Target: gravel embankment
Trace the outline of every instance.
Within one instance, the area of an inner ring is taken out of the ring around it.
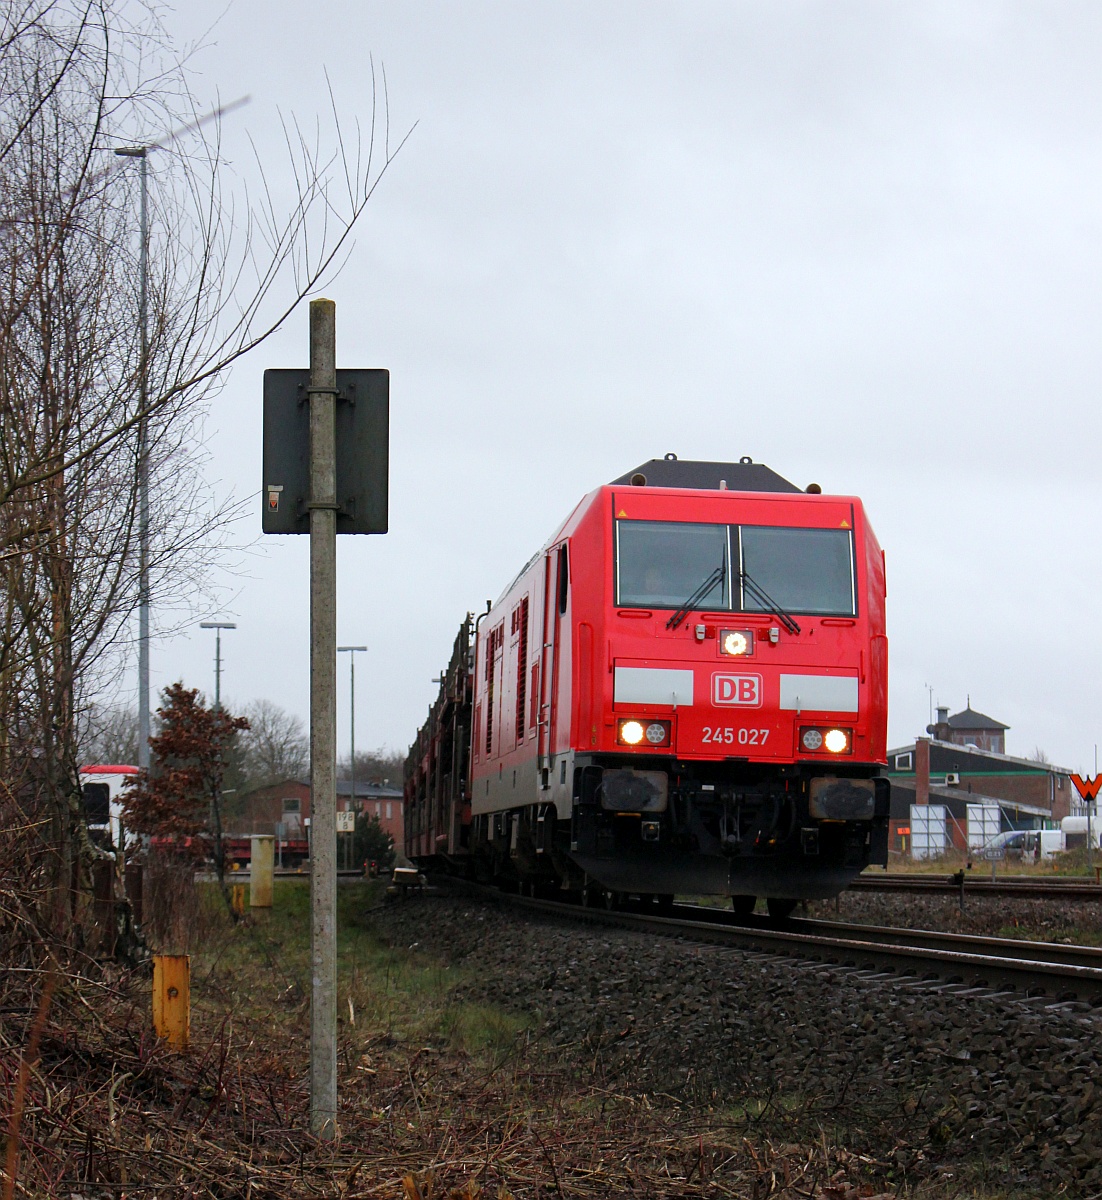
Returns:
[[[724,1108],[768,1136],[805,1136],[820,1128],[837,1141],[913,1177],[951,1173],[957,1180],[988,1181],[1023,1194],[1093,1195],[1102,1191],[1102,1014],[1045,1009],[1012,1000],[923,992],[900,982],[868,982],[838,968],[796,965],[722,948],[507,913],[495,904],[432,893],[388,907],[376,915],[380,933],[395,945],[413,947],[463,967],[462,999],[507,1006],[532,1015],[549,1043],[608,1084],[671,1094],[686,1102]]]

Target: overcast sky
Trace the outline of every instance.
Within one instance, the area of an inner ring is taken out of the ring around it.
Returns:
[[[196,61],[199,102],[251,93],[253,104],[226,119],[226,150],[247,174],[247,139],[278,159],[280,110],[308,121],[326,108],[326,71],[345,119],[368,118],[371,56],[386,67],[393,134],[419,124],[372,201],[346,270],[326,293],[337,302],[338,364],[391,369],[391,533],[339,541],[338,639],[371,647],[357,662],[357,745],[405,749],[424,716],[462,614],[496,595],[584,493],[654,456],[732,460],[748,454],[797,483],[861,496],[888,557],[891,745],[907,742],[929,721],[930,696],[957,712],[966,702],[1008,724],[1007,751],[1091,769],[1099,727],[1098,483],[1102,241],[1102,6],[1085,3],[731,3],[408,3],[193,0],[167,21],[185,42],[213,26]],[[307,538],[259,538],[259,498],[244,539],[257,539],[220,615],[240,626],[224,638],[224,695],[234,704],[261,696],[308,715]],[[208,422],[212,475],[240,498],[259,492],[261,372],[308,362],[305,307],[279,337],[235,369]],[[154,645],[153,686],[175,679],[213,690],[213,635],[196,631]],[[340,748],[348,746],[347,656],[340,656]]]

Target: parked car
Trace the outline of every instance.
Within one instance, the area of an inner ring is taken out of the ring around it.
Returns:
[[[1004,857],[1011,860],[1024,861],[1048,860],[1066,848],[1063,830],[1048,830],[1030,829],[1005,831],[988,840],[983,847],[983,857],[991,858]]]

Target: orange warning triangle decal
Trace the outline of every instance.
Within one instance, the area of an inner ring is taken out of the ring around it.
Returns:
[[[627,516],[626,511],[620,510],[617,514],[617,518],[626,518]]]
[[[839,527],[842,528],[846,528],[846,529],[850,528],[849,522],[843,519]]]

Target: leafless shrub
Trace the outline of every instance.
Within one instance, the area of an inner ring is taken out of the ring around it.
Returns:
[[[153,852],[144,857],[142,869],[143,930],[151,951],[166,954],[192,953],[199,943],[203,932],[203,911],[199,888],[195,882],[196,865],[194,861],[175,854]]]
[[[218,123],[205,124],[155,8],[106,0],[22,0],[0,14],[0,774],[16,826],[29,831],[29,859],[10,867],[27,909],[64,939],[80,924],[88,893],[90,851],[82,820],[76,753],[83,708],[126,659],[139,592],[138,481],[144,464],[151,496],[148,571],[156,612],[180,611],[202,599],[233,509],[204,486],[195,429],[228,366],[276,330],[306,293],[316,289],[348,252],[353,229],[393,155],[384,121],[348,141],[334,115],[331,146],[287,120],[287,158],[294,191],[282,210],[272,178],[261,167],[256,201],[230,194],[223,168]],[[120,144],[144,145],[157,161],[151,173],[147,345],[139,337],[137,178],[111,151]],[[186,137],[162,136],[184,126]]]
[[[250,789],[264,787],[291,779],[304,779],[309,770],[309,739],[301,719],[268,700],[258,699],[245,706],[241,713],[249,720],[249,728],[240,735],[239,742],[242,757],[241,771],[245,785]]]

